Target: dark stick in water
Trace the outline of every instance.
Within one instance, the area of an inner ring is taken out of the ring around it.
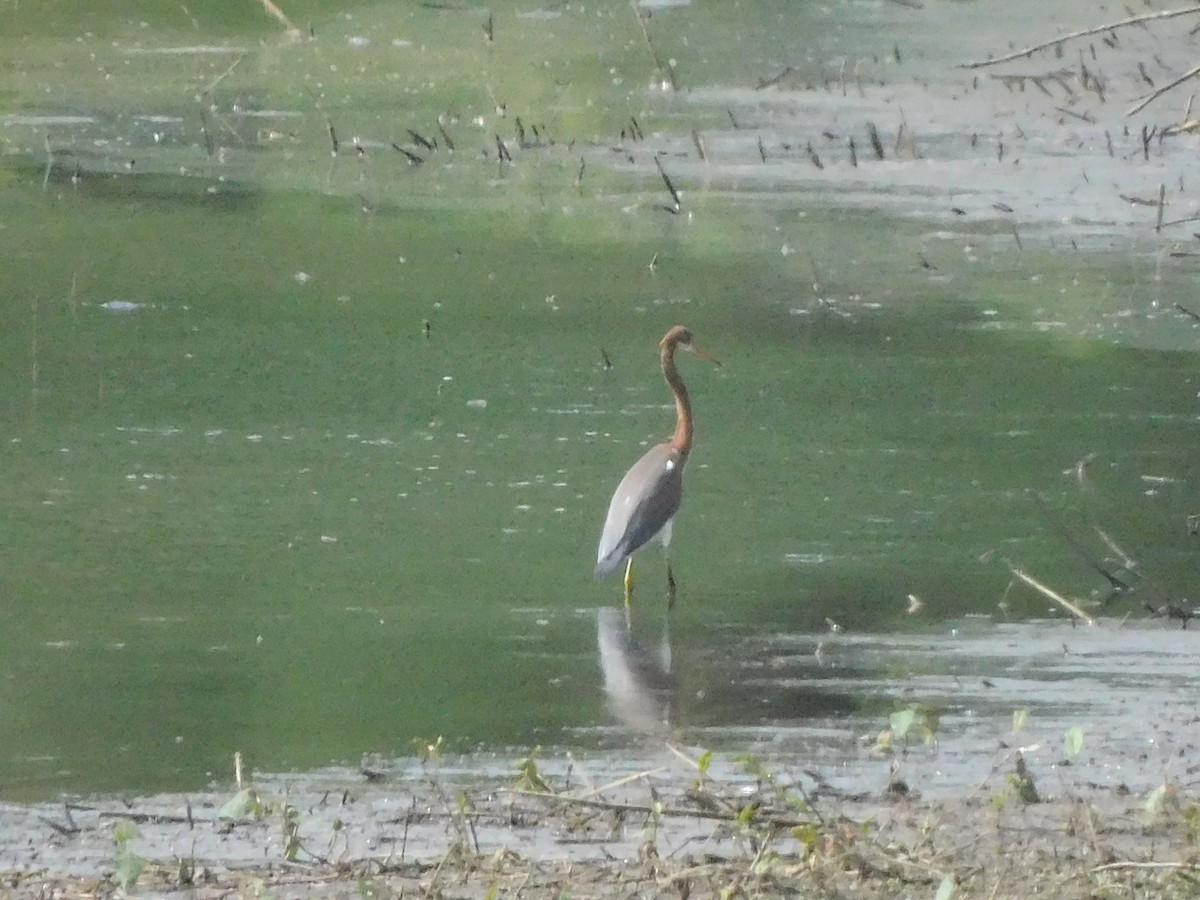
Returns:
[[[667,207],[668,211],[678,213],[682,207],[680,196],[676,190],[671,180],[665,171],[657,154],[654,158],[656,165],[665,185],[672,197],[674,208]]]

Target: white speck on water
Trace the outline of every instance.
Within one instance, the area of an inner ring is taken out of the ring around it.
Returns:
[[[262,434],[254,433],[246,436],[246,440],[253,442],[260,442],[264,439]]]
[[[371,42],[370,39],[364,36],[350,36],[347,41],[351,46],[360,48],[369,46]]]
[[[128,48],[127,52],[131,55],[195,55],[218,54],[234,54],[247,52],[244,48],[232,46],[196,45],[194,46],[183,46],[150,48],[136,47]]]
[[[231,111],[233,116],[240,118],[271,118],[298,117],[305,114],[297,110],[273,109],[248,109],[235,104]]]
[[[321,535],[320,540],[323,543],[337,543],[339,539],[335,536],[329,535]]]
[[[148,308],[153,308],[153,305],[144,303],[122,300],[111,300],[100,304],[100,307],[111,312],[133,312]]]
[[[466,401],[467,408],[480,409],[485,409],[489,402],[485,399],[473,399]]]
[[[54,115],[11,115],[0,118],[0,123],[7,127],[52,126],[79,125],[92,124],[96,122],[96,118],[89,116]]]
[[[787,553],[784,558],[786,562],[807,565],[822,564],[826,562],[828,558],[822,553]]]
[[[297,271],[293,277],[298,284],[306,284],[311,280],[311,276],[309,273],[302,271]]]

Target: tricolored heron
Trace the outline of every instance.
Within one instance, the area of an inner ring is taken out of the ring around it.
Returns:
[[[677,418],[674,434],[671,441],[653,446],[628,471],[618,486],[611,500],[599,545],[595,577],[610,575],[625,563],[624,589],[626,606],[632,602],[632,554],[655,537],[660,537],[665,552],[669,550],[673,521],[682,500],[684,469],[693,444],[693,419],[689,395],[675,364],[676,348],[692,351],[718,366],[719,362],[695,343],[692,332],[683,326],[674,326],[660,341],[662,372],[675,398]],[[668,610],[674,606],[676,588],[668,556],[667,562]]]

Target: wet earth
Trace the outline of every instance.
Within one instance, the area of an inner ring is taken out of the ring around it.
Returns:
[[[1190,895],[1200,810],[1195,801],[1194,633],[1173,622],[1101,620],[1090,626],[1059,620],[1003,626],[976,618],[937,635],[804,637],[771,641],[743,664],[770,668],[775,695],[789,684],[834,692],[852,669],[880,672],[876,687],[898,713],[812,720],[801,729],[760,728],[761,737],[677,727],[647,738],[640,753],[448,756],[436,745],[410,760],[363,759],[361,766],[292,775],[253,774],[194,794],[0,805],[0,863],[7,888],[21,896],[93,896],[113,893],[124,883],[150,895],[395,896],[672,896],[681,895],[918,896],[1064,897]],[[606,653],[605,682],[615,715],[671,699],[665,681],[645,676],[658,653],[628,642]],[[695,741],[755,747],[756,753],[702,749]]]

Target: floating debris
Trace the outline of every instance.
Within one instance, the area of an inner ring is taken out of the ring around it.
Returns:
[[[111,300],[103,303],[99,304],[100,308],[113,312],[122,313],[129,313],[139,311],[145,309],[155,308],[154,304],[122,300]]]

